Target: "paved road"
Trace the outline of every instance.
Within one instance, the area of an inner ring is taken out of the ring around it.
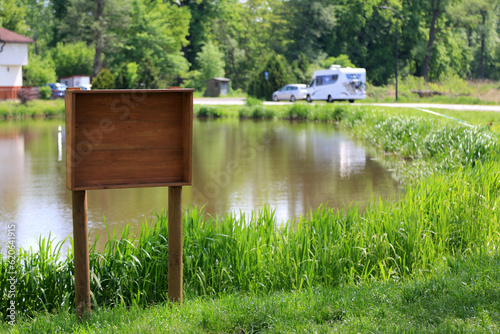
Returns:
[[[472,111],[487,111],[500,112],[500,105],[468,105],[442,104],[420,103],[374,103],[368,105],[388,107],[397,107],[420,108],[445,109],[451,110]],[[207,105],[244,105],[246,101],[245,98],[194,98],[194,104]],[[290,102],[264,102],[265,105],[288,105],[293,104]]]

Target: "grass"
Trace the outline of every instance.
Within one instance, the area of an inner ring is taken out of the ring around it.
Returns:
[[[407,189],[397,202],[377,201],[362,212],[353,206],[341,212],[322,207],[295,221],[280,226],[269,209],[242,216],[229,215],[212,218],[195,209],[184,215],[184,286],[189,320],[178,320],[188,323],[183,331],[191,332],[190,326],[201,326],[207,332],[257,332],[307,328],[328,332],[337,325],[338,331],[396,331],[408,329],[418,331],[446,331],[494,328],[499,311],[489,311],[489,306],[496,306],[494,298],[480,305],[476,289],[494,292],[498,285],[498,247],[500,243],[500,163],[497,134],[488,127],[469,128],[447,120],[436,120],[429,115],[420,117],[382,113],[377,109],[361,106],[296,104],[271,110],[285,117],[334,122],[387,153],[412,162],[403,167]],[[103,252],[91,251],[91,287],[94,307],[101,307],[95,319],[117,312],[119,319],[125,319],[125,307],[131,307],[131,312],[141,313],[141,308],[167,303],[167,217],[161,212],[154,221],[145,222],[139,235],[134,238],[126,227],[118,239],[116,231],[109,235]],[[70,252],[63,260],[58,247],[47,240],[40,240],[40,252],[22,251],[17,259],[18,291],[29,291],[16,295],[16,305],[24,317],[40,317],[41,312],[61,312],[63,319],[72,309],[74,284],[72,280],[73,256]],[[478,260],[489,262],[483,285],[476,286],[473,280],[460,281],[463,273],[459,267]],[[416,305],[402,311],[384,303],[383,295],[398,294],[403,304]],[[352,317],[345,317],[346,305],[356,299],[373,307],[366,312],[352,311]],[[445,313],[436,301],[420,303],[428,296],[444,302],[458,291],[463,291]],[[1,260],[0,287],[5,294],[7,290],[7,263]],[[453,277],[446,282],[428,275],[440,269]],[[303,310],[294,299],[296,295],[313,305],[311,311]],[[261,296],[269,304],[247,307],[240,300],[247,300],[250,306]],[[366,287],[381,288],[380,297],[372,297]],[[227,322],[208,312],[229,313]],[[0,310],[4,318],[8,299],[2,298]],[[212,306],[225,301],[236,310],[224,311],[226,306]],[[282,307],[276,306],[275,295],[285,300]],[[36,322],[28,320],[19,324],[27,328]],[[391,316],[395,311],[402,312],[401,319]],[[406,312],[413,312],[415,319],[409,321]],[[71,320],[61,320],[58,325],[71,324]],[[377,320],[388,318],[386,327]],[[436,317],[426,312],[428,308],[436,312]],[[205,307],[215,307],[215,311],[203,311]],[[325,297],[325,304],[313,304]],[[470,305],[479,305],[472,311],[466,308]],[[174,311],[175,319],[185,319]],[[201,311],[203,321],[194,315]],[[345,288],[352,294],[344,297]],[[292,314],[300,320],[294,324]],[[299,310],[308,315],[301,318]],[[313,322],[315,314],[321,321]],[[468,283],[474,289],[466,290]],[[310,297],[316,291],[320,296]],[[337,298],[345,301],[335,304]]]
[[[440,82],[425,82],[423,78],[410,76],[400,79],[398,87],[398,102],[415,102],[455,104],[496,104],[500,103],[500,87],[498,82],[482,81],[467,81],[462,79],[456,75],[452,75],[442,78]],[[394,102],[395,94],[395,83],[390,84],[382,87],[368,86],[366,102]],[[436,95],[429,97],[421,97],[417,94],[412,92],[412,90],[426,90],[438,92],[443,95]]]
[[[459,256],[448,261],[447,265],[410,280],[393,280],[389,282],[369,281],[353,285],[343,285],[336,287],[321,287],[298,291],[280,291],[268,294],[254,294],[244,293],[228,294],[215,298],[195,298],[186,300],[182,308],[173,307],[166,302],[145,309],[137,306],[96,309],[88,319],[79,324],[74,315],[65,311],[58,313],[40,313],[35,319],[24,318],[13,328],[12,333],[163,333],[290,333],[294,332],[317,333],[488,333],[500,331],[500,282],[500,257],[475,254],[471,256]],[[5,324],[0,324],[0,330],[5,331],[11,328]]]
[[[27,102],[28,103],[24,105],[19,102],[7,101],[0,102],[0,119],[15,118],[42,117],[54,117],[59,116],[59,117],[64,115],[64,99],[59,99],[57,100],[52,100],[48,101],[42,100],[35,100]]]

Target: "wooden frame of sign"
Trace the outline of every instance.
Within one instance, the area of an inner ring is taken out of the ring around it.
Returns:
[[[191,184],[192,157],[192,147],[193,89],[133,90],[100,90],[86,91],[70,88],[65,92],[67,188],[73,192],[73,223],[75,266],[75,300],[76,312],[79,318],[90,311],[90,283],[88,251],[87,190],[121,188],[169,186],[169,252],[168,293],[171,300],[182,303],[182,204],[181,200],[182,186]]]

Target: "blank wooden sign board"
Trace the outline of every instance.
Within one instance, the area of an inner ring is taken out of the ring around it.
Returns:
[[[74,236],[76,313],[79,317],[90,311],[90,283],[88,249],[87,200],[86,190],[123,188],[169,186],[169,191],[169,250],[168,293],[171,300],[182,303],[182,204],[181,200],[182,186],[191,184],[192,146],[192,119],[193,89],[137,90],[101,90],[85,91],[69,88],[65,95],[66,137],[66,154],[67,188],[73,192],[73,232]]]

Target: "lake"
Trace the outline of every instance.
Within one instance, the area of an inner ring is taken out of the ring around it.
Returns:
[[[381,156],[377,159],[369,149],[352,140],[348,133],[342,132],[332,124],[305,122],[240,120],[231,118],[214,120],[195,119],[193,126],[193,185],[182,188],[184,208],[195,206],[214,216],[231,212],[248,214],[267,205],[274,210],[278,223],[304,215],[322,205],[341,209],[354,202],[361,208],[374,199],[397,198],[400,187]],[[72,233],[71,192],[66,189],[64,120],[0,121],[0,242],[4,249],[9,225],[16,224],[18,246],[37,248],[36,238],[52,236],[60,241]],[[88,218],[92,241],[98,231],[102,243],[106,234],[104,220],[112,228],[130,224],[133,231],[138,232],[143,221],[150,218],[167,206],[168,188],[162,187],[88,191]]]

